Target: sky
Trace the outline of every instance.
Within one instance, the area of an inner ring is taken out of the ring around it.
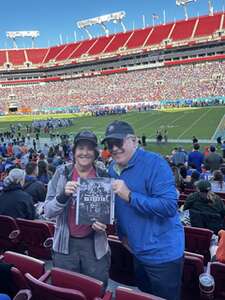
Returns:
[[[160,17],[154,22],[158,23],[163,22],[163,13],[164,9],[167,22],[184,19],[184,12],[183,8],[176,5],[176,0],[82,0],[65,0],[61,1],[57,0],[1,0],[0,19],[0,49],[13,48],[13,42],[6,37],[6,31],[35,30],[40,31],[40,35],[35,42],[35,47],[46,47],[51,46],[72,42],[79,40],[87,39],[88,37],[84,30],[78,29],[76,25],[77,21],[95,17],[119,11],[125,11],[124,26],[129,30],[135,29],[143,27],[143,18],[145,21],[145,25],[152,26],[152,13]],[[197,0],[197,2],[190,3],[188,7],[188,12],[190,17],[208,14],[208,0]],[[21,38],[17,40],[18,48],[29,48],[32,44],[30,38]],[[212,0],[214,11],[223,11],[225,6],[225,0]],[[110,33],[121,32],[122,28],[120,24],[110,23],[109,26]],[[95,25],[90,30],[93,36],[99,36],[104,34],[100,26]]]

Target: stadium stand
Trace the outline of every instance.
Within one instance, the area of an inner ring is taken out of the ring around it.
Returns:
[[[42,64],[43,61],[47,54],[48,50],[43,48],[44,49],[39,48],[41,49],[27,49],[25,50],[28,61],[35,65],[38,64]]]
[[[221,96],[225,95],[225,88],[223,79],[225,75],[224,61],[217,61],[213,62],[207,62],[195,64],[189,64],[167,67],[153,69],[139,70],[117,74],[97,76],[47,82],[41,84],[37,81],[35,85],[24,85],[20,86],[14,85],[13,92],[20,101],[21,106],[38,110],[50,107],[79,106],[81,110],[88,105],[118,104],[125,103],[132,103],[156,101],[167,99],[175,100],[180,99],[190,99],[214,96]],[[0,89],[0,96],[5,106],[7,105],[8,95],[12,93],[12,87],[3,86],[5,87]]]

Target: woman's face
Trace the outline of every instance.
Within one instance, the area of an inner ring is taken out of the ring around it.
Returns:
[[[82,168],[86,168],[90,167],[91,168],[95,159],[95,148],[93,144],[91,142],[87,141],[79,141],[77,145],[74,154],[75,161],[77,166]]]

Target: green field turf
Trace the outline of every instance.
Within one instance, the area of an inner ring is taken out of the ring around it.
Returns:
[[[191,139],[194,134],[200,139],[211,139],[216,129],[225,113],[225,107],[208,107],[206,108],[198,108],[154,111],[144,112],[132,112],[125,115],[120,115],[101,117],[95,117],[87,116],[79,117],[76,115],[68,115],[64,114],[54,115],[18,116],[13,115],[9,116],[0,117],[0,130],[3,131],[9,128],[9,123],[19,123],[23,124],[28,123],[35,119],[46,119],[50,117],[62,118],[65,117],[74,117],[74,125],[71,127],[55,130],[60,133],[68,133],[73,134],[82,129],[89,129],[95,131],[99,137],[103,136],[106,126],[113,120],[120,120],[129,121],[135,129],[137,135],[145,134],[149,138],[154,138],[157,129],[163,128],[167,128],[169,139]]]

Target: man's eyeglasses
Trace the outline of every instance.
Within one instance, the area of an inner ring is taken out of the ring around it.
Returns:
[[[114,146],[116,146],[118,148],[122,148],[124,141],[124,139],[109,139],[108,141],[107,139],[107,144],[109,151],[112,151]]]

